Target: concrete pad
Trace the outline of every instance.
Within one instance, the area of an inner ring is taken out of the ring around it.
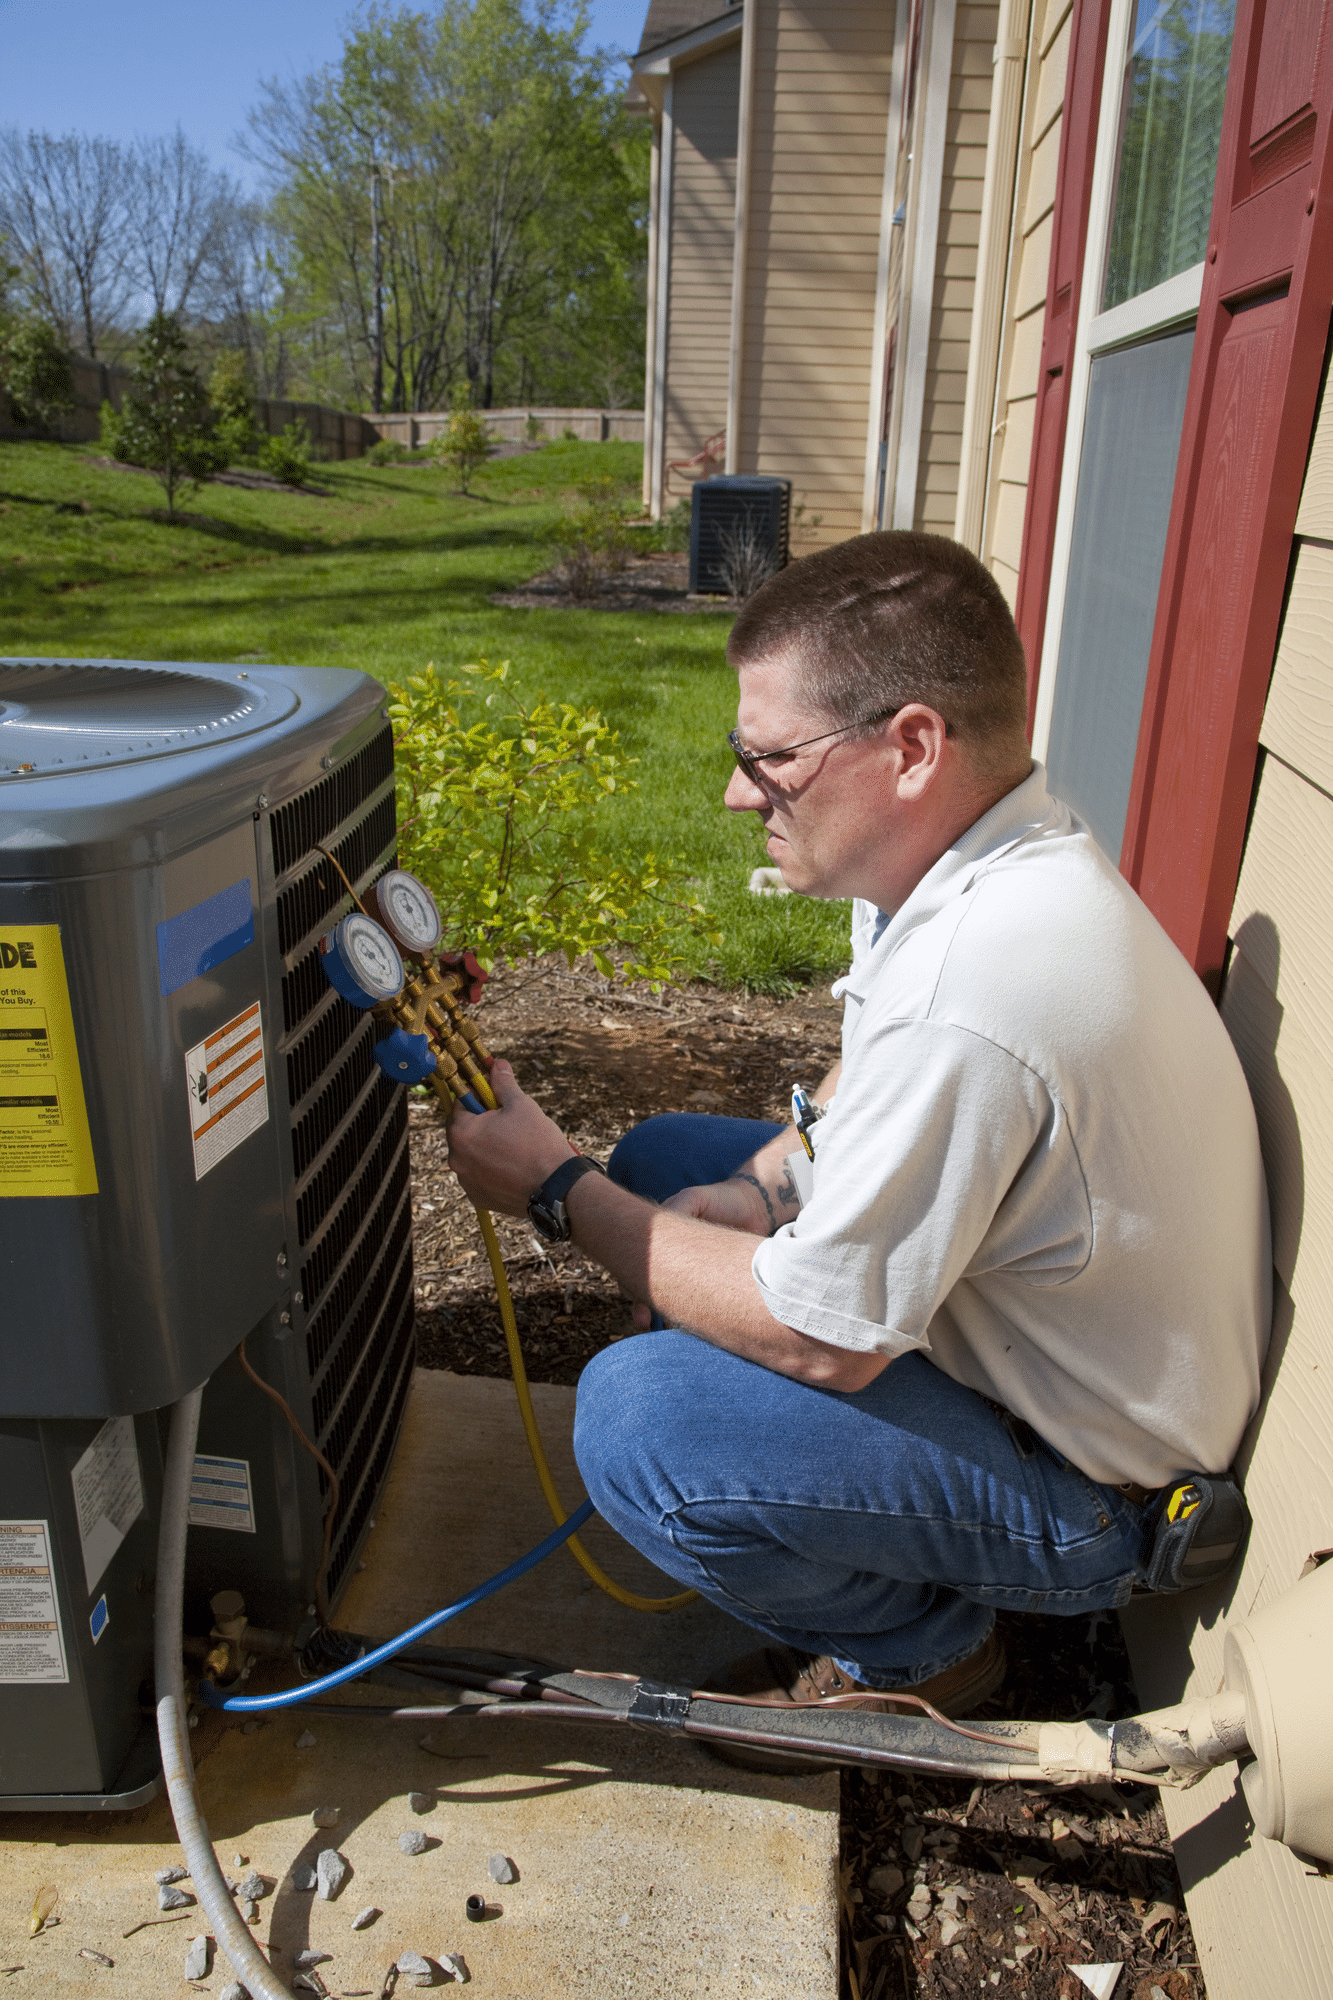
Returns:
[[[836,2000],[837,1776],[771,1777],[728,1771],[687,1743],[631,1730],[521,1723],[354,1721],[293,1710],[245,1733],[240,1718],[205,1715],[194,1735],[201,1797],[225,1873],[243,1874],[238,1852],[276,1886],[261,1904],[256,1934],[290,1984],[298,1952],[311,1946],[334,1954],[318,1971],[330,1994],[379,1996],[387,1967],[405,1950],[464,1953],[476,1989],[512,2000],[661,1993]],[[424,1371],[415,1377],[396,1463],[364,1561],[337,1614],[342,1628],[388,1637],[503,1567],[549,1532],[509,1383]],[[122,1937],[134,1922],[157,1915],[154,1871],[180,1859],[168,1810],[160,1800],[129,1816],[0,1815],[0,1970],[3,1995],[143,1996],[181,1992],[187,1941],[206,1927],[195,1914]],[[436,1642],[535,1653],[567,1665],[696,1682],[709,1664],[753,1643],[748,1631],[701,1603],[662,1617],[632,1612],[604,1596],[563,1549],[518,1584],[444,1627]],[[582,1496],[570,1449],[574,1390],[538,1386],[533,1393],[557,1483],[571,1507]],[[619,1583],[652,1595],[675,1588],[597,1521],[584,1532],[588,1548]],[[289,1872],[336,1845],[352,1872],[332,1904],[295,1890]],[[58,1925],[29,1940],[26,1921],[36,1892],[47,1882],[59,1890]],[[345,1690],[348,1699],[378,1706],[418,1700],[385,1689]],[[519,1879],[500,1889],[486,1875],[491,1853],[511,1857]],[[408,1858],[396,1843],[408,1827],[428,1834],[427,1852]],[[309,1815],[320,1804],[342,1808],[336,1829],[316,1832]],[[485,1893],[489,1920],[468,1924],[463,1901]],[[352,1917],[368,1903],[383,1913],[366,1932],[352,1933]],[[218,1993],[232,1975],[222,1960],[198,1989]],[[84,1945],[116,1960],[111,1970],[78,1958]],[[407,1805],[412,1790],[432,1796],[425,1815]],[[295,1748],[307,1728],[315,1747]]]

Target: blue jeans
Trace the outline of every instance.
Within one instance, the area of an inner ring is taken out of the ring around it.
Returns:
[[[845,1672],[874,1686],[911,1685],[963,1659],[986,1641],[998,1608],[1073,1616],[1126,1603],[1146,1555],[1144,1517],[1123,1494],[1097,1484],[916,1352],[898,1357],[863,1391],[842,1393],[799,1383],[676,1329],[631,1338],[594,1356],[579,1382],[574,1449],[589,1494],[605,1520],[661,1569],[758,1631],[815,1654],[830,1653]],[[681,1188],[724,1178],[781,1127],[696,1114],[650,1118],[627,1135],[612,1154],[610,1176],[633,1191],[659,1202]]]

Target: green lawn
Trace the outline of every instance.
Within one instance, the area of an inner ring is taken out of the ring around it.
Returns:
[[[724,736],[735,720],[735,683],[724,657],[726,613],[690,615],[509,610],[487,602],[550,563],[541,538],[578,480],[610,473],[636,493],[642,461],[638,445],[563,442],[487,465],[474,477],[475,497],[452,495],[440,470],[350,462],[315,468],[323,494],[255,492],[212,483],[185,498],[176,524],[166,521],[161,490],[151,476],[98,466],[93,447],[0,443],[0,654],[326,665],[360,668],[391,687],[430,661],[448,668],[482,657],[510,660],[518,689],[601,708],[638,762],[639,791],[607,801],[609,837],[629,851],[653,849],[682,859],[723,935],[723,947],[691,946],[690,969],[701,975],[770,989],[833,970],[845,961],[846,906],[748,896],[748,871],[765,859],[756,822],[726,814],[719,803],[731,763]]]

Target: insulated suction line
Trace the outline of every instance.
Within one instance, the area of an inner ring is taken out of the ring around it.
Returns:
[[[534,1469],[556,1527],[563,1527],[569,1518],[562,1504],[545,1453],[531,1397],[511,1293],[496,1231],[490,1212],[474,1204],[474,1210],[492,1274],[522,1423]],[[691,1589],[658,1599],[630,1591],[617,1584],[600,1566],[573,1533],[568,1538],[569,1550],[595,1585],[614,1600],[641,1612],[662,1613],[678,1610],[696,1599],[699,1593]],[[490,1057],[472,1030],[471,1041],[475,1061],[472,1076],[436,1072],[427,1080],[442,1109],[451,1095],[457,1103],[474,1093],[487,1111],[499,1107],[480,1065]],[[334,866],[358,909],[371,916],[335,854],[319,843],[318,849]],[[439,999],[450,1019],[461,1025],[461,1012],[451,997],[444,993]]]

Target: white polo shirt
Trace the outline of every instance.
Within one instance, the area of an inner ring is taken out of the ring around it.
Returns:
[[[844,996],[843,1072],[834,1102],[814,1133],[813,1195],[796,1220],[759,1245],[752,1266],[766,1305],[780,1322],[847,1350],[925,1353],[944,1373],[1005,1405],[1095,1480],[1158,1486],[1179,1471],[1227,1468],[1256,1404],[1271,1315],[1271,1262],[1266,1189],[1253,1110],[1241,1067],[1220,1018],[1190,966],[1036,768],[940,858],[891,920],[867,903],[854,905],[852,969],[833,991]]]

